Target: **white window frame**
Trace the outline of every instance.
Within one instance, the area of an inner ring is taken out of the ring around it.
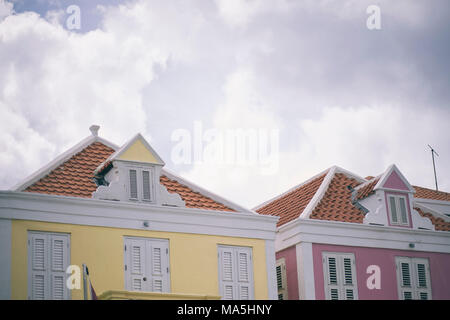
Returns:
[[[349,300],[347,296],[347,290],[352,290],[353,298],[352,300],[358,300],[358,290],[356,268],[356,264],[355,257],[353,253],[331,252],[322,252],[323,271],[324,279],[325,300],[332,300],[331,294],[331,290],[335,290],[338,295],[338,300]],[[331,283],[329,271],[329,258],[334,258],[336,263],[336,273],[337,283],[333,284]],[[352,279],[352,283],[350,284],[345,283],[345,276],[344,259],[350,259],[350,268]]]
[[[278,300],[288,300],[288,285],[287,280],[286,265],[285,258],[281,258],[276,261],[276,270],[277,284],[278,296]]]
[[[408,199],[406,196],[402,195],[391,194],[387,194],[388,211],[389,213],[390,224],[396,226],[408,226],[410,225],[408,208]],[[403,222],[401,211],[400,198],[404,199],[406,215],[406,222]],[[394,222],[393,219],[391,202],[390,198],[394,198],[397,216],[397,222]]]
[[[166,293],[171,292],[170,259],[170,244],[168,239],[139,237],[132,237],[126,236],[124,239],[124,280],[125,290],[129,291],[160,292]],[[138,244],[142,245],[141,260],[143,267],[141,274],[133,275],[132,272],[131,252],[133,244]],[[156,273],[153,267],[152,247],[158,247],[164,250],[160,252],[161,256],[161,272]],[[155,285],[155,280],[162,280],[161,285],[162,291],[152,290]],[[133,289],[133,280],[136,278],[141,284],[141,290]]]
[[[130,201],[134,201],[150,203],[156,203],[156,197],[155,174],[155,168],[151,167],[135,166],[126,166],[127,174],[127,196]],[[132,169],[136,171],[137,194],[137,198],[131,198],[131,177],[130,173]],[[149,187],[150,199],[144,199],[144,190],[143,177],[144,171],[149,171]]]
[[[71,290],[69,290],[66,284],[69,275],[66,272],[67,268],[70,264],[71,247],[70,240],[70,234],[66,233],[59,233],[43,231],[28,231],[28,235],[27,244],[28,244],[27,251],[28,264],[27,268],[28,296],[28,300],[34,300],[35,298],[33,294],[33,275],[35,272],[39,273],[39,271],[33,270],[33,242],[35,237],[39,237],[45,239],[44,246],[44,271],[40,272],[44,275],[44,300],[50,300],[54,299],[53,282],[57,275],[63,276],[63,300],[71,300]],[[53,241],[57,238],[63,240],[63,246],[65,242],[63,260],[63,265],[61,270],[54,270],[52,260]]]
[[[232,287],[232,292],[233,300],[240,300],[244,299],[242,296],[242,288],[246,287],[249,300],[254,300],[254,293],[253,256],[251,247],[223,245],[218,245],[218,256],[219,292],[223,300],[226,300],[225,286]],[[224,279],[223,270],[223,256],[224,252],[231,253],[232,261],[232,279]],[[247,254],[247,275],[248,281],[244,281],[240,280],[239,257],[241,253]]]
[[[403,257],[395,257],[396,267],[397,280],[398,294],[399,300],[406,300],[405,296],[405,292],[411,294],[411,300],[421,300],[421,295],[426,294],[427,296],[427,300],[432,300],[432,288],[430,272],[429,261],[427,258]],[[418,267],[419,263],[425,266],[425,277],[426,287],[421,287],[419,282]],[[402,264],[408,264],[410,280],[410,285],[404,285],[403,281]]]

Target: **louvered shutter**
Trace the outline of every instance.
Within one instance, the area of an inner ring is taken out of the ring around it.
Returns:
[[[49,281],[48,277],[49,263],[48,254],[49,250],[48,241],[48,236],[45,234],[39,234],[33,233],[29,235],[29,257],[31,257],[31,266],[28,268],[31,269],[31,274],[29,278],[31,281],[31,288],[29,298],[35,300],[40,300],[49,299]]]
[[[396,263],[399,294],[399,298],[405,300],[419,299],[420,300],[428,300],[432,299],[429,265],[428,259],[424,258],[396,257]]]
[[[287,300],[288,298],[287,282],[286,269],[286,265],[284,259],[277,261],[276,266],[277,290],[278,288],[278,300]]]
[[[220,278],[220,283],[223,299],[230,300],[237,299],[236,290],[235,280],[236,276],[235,274],[236,272],[234,264],[233,253],[233,248],[227,248],[221,247],[223,248],[219,248],[219,262],[220,274],[221,280]]]
[[[168,251],[168,241],[159,239],[133,238],[125,238],[125,262],[126,268],[125,275],[125,286],[126,290],[137,291],[168,292],[170,291],[169,256]]]
[[[251,299],[252,294],[251,290],[252,290],[251,282],[252,284],[252,278],[251,280],[252,275],[251,266],[252,266],[251,259],[251,252],[249,248],[235,248],[236,256],[238,268],[237,267],[238,275],[238,299],[243,300],[247,300]]]
[[[413,282],[412,276],[412,272],[411,259],[402,257],[397,259],[397,276],[399,284],[399,290],[400,298],[404,300],[410,300],[414,299],[414,292],[412,284]]]
[[[390,211],[391,215],[392,223],[396,224],[398,223],[398,219],[397,210],[396,201],[395,197],[391,196],[389,197],[390,207]]]
[[[162,241],[148,241],[147,253],[150,259],[151,273],[150,282],[151,286],[150,290],[154,292],[169,292],[169,283],[168,246],[168,242]]]
[[[147,285],[145,281],[144,281],[146,265],[145,252],[145,244],[144,240],[131,240],[128,245],[129,255],[129,264],[130,282],[129,286],[131,291],[147,291]]]
[[[68,237],[65,235],[50,235],[50,245],[51,249],[50,254],[51,259],[50,262],[51,268],[50,272],[51,276],[51,299],[58,300],[68,299],[68,290],[66,284],[67,275],[65,271],[69,264],[68,261]]]
[[[149,201],[153,200],[151,198],[151,191],[150,182],[151,184],[150,176],[150,172],[145,170],[142,171],[143,189],[143,200]]]
[[[138,198],[137,181],[137,171],[133,169],[131,169],[130,171],[129,169],[130,187],[130,198],[132,199],[136,199]]]
[[[29,232],[29,298],[35,300],[48,299],[61,300],[70,298],[70,293],[66,285],[67,275],[65,272],[70,263],[69,235],[65,234],[56,234],[44,232],[34,232]]]
[[[329,300],[355,300],[358,298],[356,278],[355,261],[353,254],[333,253],[323,253],[323,265],[325,285],[325,297]]]
[[[408,223],[407,212],[406,203],[405,198],[401,197],[398,198],[399,203],[399,207],[401,215],[401,220],[402,224],[406,224]]]
[[[431,288],[429,268],[428,261],[427,259],[416,258],[413,259],[413,263],[415,271],[415,280],[416,278],[415,284],[417,293],[416,298],[420,300],[431,300]]]
[[[219,249],[219,277],[220,293],[225,300],[234,300],[238,299],[243,300],[253,299],[253,274],[252,255],[251,248],[240,247],[220,246]]]

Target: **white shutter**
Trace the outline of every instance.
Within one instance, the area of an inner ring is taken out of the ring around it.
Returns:
[[[138,198],[137,181],[137,171],[133,169],[131,169],[130,171],[129,169],[130,187],[130,198],[132,199],[136,199]]]
[[[134,291],[170,292],[170,286],[169,261],[168,246],[168,241],[160,239],[136,238],[125,238],[125,290]]]
[[[428,300],[432,298],[431,293],[430,273],[429,268],[428,259],[422,258],[396,257],[396,262],[398,286],[399,298],[405,300],[419,299],[420,300]]]
[[[31,265],[29,265],[31,285],[29,298],[35,300],[41,300],[48,299],[49,297],[48,260],[48,253],[49,249],[48,242],[48,237],[46,234],[36,233],[31,233],[28,238],[29,244],[29,255],[31,261]]]
[[[151,189],[150,185],[151,183],[150,176],[150,172],[145,170],[142,171],[143,190],[143,200],[150,201],[151,199]]]
[[[356,300],[358,296],[356,278],[355,259],[353,254],[341,253],[323,253],[323,266],[325,286],[325,298],[329,300]]]
[[[29,278],[29,299],[70,299],[70,293],[66,285],[67,275],[65,271],[70,263],[70,244],[69,235],[65,234],[59,234],[44,232],[29,232],[28,241],[29,239]]]
[[[219,283],[221,296],[226,300],[237,300],[235,299],[246,300],[253,299],[253,276],[252,253],[251,248],[226,246],[219,246]]]
[[[277,290],[278,288],[278,300],[287,300],[288,298],[287,282],[286,267],[285,259],[283,258],[279,260],[278,260],[276,264]]]
[[[401,220],[402,224],[407,224],[408,222],[407,211],[406,206],[406,202],[405,198],[401,197],[398,198],[399,203],[399,207],[401,214]]]
[[[238,269],[237,267],[238,275],[238,282],[239,294],[238,299],[243,300],[250,300],[252,295],[251,290],[252,289],[251,282],[252,271],[251,268],[251,252],[249,248],[235,248],[236,254]]]
[[[68,261],[68,239],[67,235],[56,235],[52,234],[54,235],[50,235],[50,241],[51,251],[50,255],[51,259],[50,266],[51,264],[51,299],[58,300],[68,299],[68,290],[66,286],[66,281],[67,275],[65,272],[69,264]]]
[[[147,254],[149,255],[151,268],[150,273],[151,273],[150,280],[151,287],[150,290],[154,292],[169,292],[169,276],[168,253],[168,242],[155,240],[153,241],[149,240],[147,243]]]

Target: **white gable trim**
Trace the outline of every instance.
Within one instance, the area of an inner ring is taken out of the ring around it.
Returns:
[[[104,139],[94,135],[90,135],[74,146],[57,157],[46,165],[41,168],[27,177],[23,180],[11,188],[11,190],[16,191],[22,191],[45,176],[75,155],[90,145],[95,142],[99,142],[113,149],[114,150],[118,149],[118,146]]]
[[[315,194],[303,211],[300,215],[298,219],[308,219],[316,206],[324,196],[327,189],[336,172],[338,167],[337,166],[333,166],[328,172]]]
[[[159,164],[164,166],[165,164],[161,157],[157,154],[157,153],[150,145],[144,137],[139,133],[127,142],[109,157],[104,163],[118,159],[126,150],[138,140],[142,140],[141,141],[144,145],[154,156]]]
[[[419,203],[416,201],[414,201],[414,207],[418,207],[418,208],[423,210],[428,213],[430,213],[434,216],[438,218],[442,218],[444,221],[449,222],[450,222],[450,217],[435,210],[421,203]]]
[[[276,196],[272,198],[253,208],[252,210],[256,211],[261,208],[274,201],[279,199],[297,189],[311,182],[316,179],[330,171],[332,167],[323,171],[309,179],[293,187],[279,195]]]
[[[253,211],[239,205],[220,196],[201,187],[192,182],[189,181],[174,173],[166,168],[162,168],[161,175],[166,175],[169,179],[174,180],[188,187],[194,191],[212,199],[213,200],[223,204],[224,205],[239,212],[245,212],[254,214],[258,214]]]
[[[408,191],[406,192],[415,193],[415,191],[411,184],[408,181],[396,166],[395,164],[391,164],[385,172],[381,177],[377,184],[375,185],[374,190],[381,189],[389,190],[402,191],[404,192],[404,190],[400,190],[388,188],[383,187],[387,180],[389,178],[393,171],[395,171],[398,175],[404,184],[408,187]]]

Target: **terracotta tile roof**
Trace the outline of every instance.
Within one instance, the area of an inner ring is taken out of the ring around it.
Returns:
[[[362,199],[374,193],[374,188],[377,183],[378,183],[379,180],[379,176],[378,178],[373,178],[372,177],[373,181],[366,182],[368,183],[357,190],[357,200]]]
[[[211,210],[232,211],[236,211],[199,193],[194,191],[188,187],[182,184],[175,180],[172,180],[165,176],[161,174],[160,180],[161,184],[165,186],[170,193],[178,193],[181,197],[184,202],[185,200],[186,207],[196,208],[203,209]]]
[[[346,222],[363,223],[364,213],[353,205],[351,197],[353,193],[346,187],[350,186],[353,188],[357,186],[360,182],[342,173],[336,173],[332,179],[324,195],[312,212],[310,217],[312,219],[328,220]]]
[[[291,221],[299,217],[316,193],[322,183],[326,173],[307,183],[302,185],[264,206],[255,211],[261,214],[279,216],[280,218],[277,225],[279,226]]]
[[[108,158],[115,150],[99,142],[94,142],[53,170],[47,175],[25,189],[24,191],[30,192],[87,198],[91,198],[93,193],[98,188],[94,181],[94,170]],[[236,211],[181,184],[175,180],[171,180],[165,176],[161,176],[160,181],[167,189],[170,193],[178,193],[185,202],[187,207],[211,210]],[[102,168],[102,170],[106,169],[112,164],[107,161]]]
[[[422,217],[426,217],[430,219],[432,223],[435,227],[435,230],[440,231],[450,231],[450,223],[439,217],[437,217],[430,213],[424,211],[419,208],[415,208],[413,209],[417,210]]]
[[[53,170],[47,175],[25,189],[24,191],[30,192],[69,196],[90,198],[97,187],[93,179],[93,172],[98,165],[107,159],[114,150],[107,146],[99,142],[94,142]]]
[[[435,200],[450,201],[450,193],[441,191],[437,191],[432,189],[425,188],[417,186],[413,186],[416,192],[414,195],[415,198],[419,198],[430,199]]]

